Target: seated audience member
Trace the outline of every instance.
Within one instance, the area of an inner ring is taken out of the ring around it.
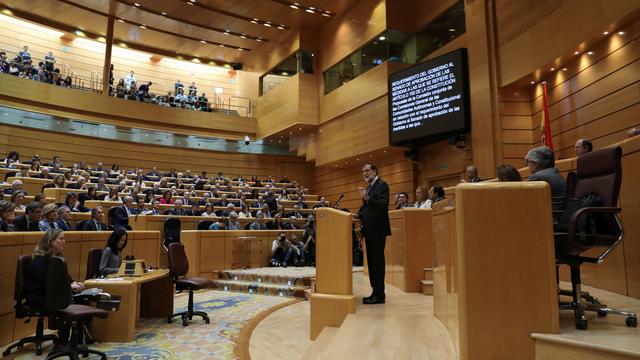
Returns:
[[[281,226],[281,229],[292,230],[298,229],[298,227],[295,223],[296,216],[290,216],[287,221],[286,219]]]
[[[0,200],[0,232],[11,232],[15,231],[15,222],[16,218],[15,213],[15,205],[8,201],[4,200]]]
[[[212,217],[216,216],[215,212],[213,208],[214,208],[212,203],[206,203],[204,206],[204,211],[199,215],[207,217]]]
[[[209,203],[213,204],[211,201],[211,194],[210,192],[206,192],[204,193],[203,193],[202,197],[197,203],[198,206],[205,206]]]
[[[298,239],[297,234],[293,233],[289,235],[289,241],[293,246],[294,250],[292,254],[292,258],[294,266],[304,266],[307,262],[304,250],[304,243]]]
[[[251,217],[251,214],[250,209],[246,201],[240,203],[240,209],[238,213],[238,216],[241,218]]]
[[[272,241],[272,256],[270,260],[269,265],[273,267],[286,267],[293,262],[292,255],[297,252],[297,247],[292,244],[288,241],[285,233],[280,233],[278,239]]]
[[[58,188],[65,188],[66,186],[66,180],[64,175],[56,175],[53,180],[53,187]]]
[[[209,230],[224,230],[226,229],[226,225],[224,221],[221,219],[217,219],[209,226]]]
[[[408,201],[408,194],[405,192],[401,192],[397,194],[396,199],[396,210],[405,208],[406,207],[410,207],[410,205]]]
[[[631,138],[640,135],[640,129],[636,128],[631,128],[627,133],[628,138]]]
[[[265,219],[272,219],[273,217],[268,206],[269,205],[264,204],[261,209],[260,211],[263,213]]]
[[[19,153],[15,151],[10,151],[2,162],[7,163],[7,161],[11,160],[14,163],[19,164]]]
[[[99,273],[103,276],[117,273],[120,267],[122,259],[122,250],[126,247],[128,236],[126,229],[121,228],[113,231],[110,236],[107,242],[107,246],[103,249],[99,269]]]
[[[525,164],[529,167],[531,174],[528,178],[529,181],[545,181],[550,185],[553,205],[554,210],[562,210],[564,206],[564,202],[566,195],[566,182],[561,175],[559,171],[555,166],[555,158],[553,150],[545,146],[540,146],[529,151],[525,158]]]
[[[78,178],[75,183],[68,184],[67,187],[67,188],[72,189],[82,190],[86,190],[87,186],[87,184],[86,186],[87,180],[83,177],[78,177]]]
[[[126,96],[126,87],[125,82],[123,78],[121,78],[117,84],[116,86],[115,93],[115,97],[124,99]]]
[[[96,188],[92,186],[91,186],[87,188],[87,192],[85,193],[79,193],[78,196],[78,200],[80,204],[84,207],[85,205],[84,206],[85,201],[90,200],[94,200],[92,201],[99,200],[99,199]],[[86,210],[84,211],[88,211],[90,210]]]
[[[319,203],[313,206],[313,209],[315,209],[323,207],[328,207],[329,205],[325,197],[321,197]]]
[[[172,197],[172,192],[169,190],[167,190],[163,192],[162,197],[159,201],[160,201],[160,204],[174,204],[174,201]]]
[[[29,170],[29,165],[22,165],[19,167],[19,171],[18,171],[15,176],[18,177],[22,177],[26,178],[30,177]]]
[[[141,214],[146,215],[159,215],[161,214],[159,208],[160,203],[158,200],[154,200],[152,203],[152,207],[149,209],[144,210]]]
[[[23,60],[27,60],[31,59],[31,55],[28,50],[28,46],[24,45],[22,50],[19,51],[18,56]]]
[[[43,207],[41,203],[35,201],[26,206],[25,213],[26,214],[16,217],[15,224],[15,231],[40,231],[38,222],[41,220]]]
[[[189,191],[185,191],[183,194],[183,198],[181,199],[183,203],[183,205],[194,205],[193,201],[191,199],[191,195]]]
[[[114,187],[109,189],[109,193],[106,197],[105,195],[104,201],[111,201],[122,202],[122,200],[119,195],[118,192],[118,188]]]
[[[57,217],[57,212],[58,208],[55,203],[50,203],[45,205],[42,209],[42,218],[38,224],[40,231],[47,231],[51,229],[58,229],[58,224],[56,223]]]
[[[86,212],[90,210],[86,208],[78,202],[78,197],[77,193],[73,192],[68,192],[65,197],[65,200],[63,205],[69,207],[69,209],[73,212]]]
[[[228,203],[225,209],[223,210],[218,211],[217,214],[218,216],[227,217],[228,217],[231,212],[235,212],[236,211],[235,206],[233,203]]]
[[[132,86],[133,85],[137,82],[136,81],[134,74],[134,71],[131,71],[129,75],[127,75],[124,79],[124,83],[126,90],[131,90]]]
[[[69,221],[70,221],[70,217],[71,211],[69,207],[67,206],[62,206],[57,209],[58,214],[57,218],[56,223],[58,226],[58,228],[63,230],[64,231],[69,231],[73,230],[71,225]]]
[[[38,202],[42,204],[46,203],[47,201],[45,195],[43,193],[39,193],[35,195],[33,200],[34,202]]]
[[[419,185],[416,189],[415,194],[416,198],[416,202],[413,205],[414,208],[430,208],[430,202],[427,198],[427,190],[425,186],[423,185]]]
[[[430,188],[429,193],[429,197],[432,203],[432,204],[441,201],[445,199],[445,193],[443,187],[439,185],[435,185]]]
[[[497,168],[497,172],[499,181],[504,182],[522,181],[522,178],[520,174],[516,168],[510,165],[502,165]]]
[[[466,179],[463,179],[462,182],[468,182],[473,183],[482,181],[478,176],[478,170],[476,166],[472,165],[471,165],[466,168],[465,175],[466,173]]]
[[[288,217],[293,217],[297,219],[305,218],[306,216],[306,214],[300,211],[300,208],[298,204],[294,204],[293,206],[293,210],[286,213],[285,216]]]
[[[107,231],[107,225],[103,223],[104,213],[102,206],[98,206],[91,210],[91,220],[86,221],[83,225],[82,231]]]
[[[267,228],[266,224],[265,223],[263,214],[260,210],[256,213],[256,217],[255,221],[250,224],[250,230],[266,230]]]
[[[125,196],[123,200],[123,205],[116,207],[116,210],[114,210],[114,226],[116,229],[121,228],[129,228],[129,218],[132,214],[131,211],[133,208],[133,198],[130,196]]]
[[[240,230],[243,228],[238,220],[238,214],[234,211],[233,211],[229,214],[229,218],[227,222],[226,227],[228,230]]]
[[[303,196],[299,195],[298,194],[297,203],[296,201],[295,205],[298,205],[300,209],[307,209],[308,207],[308,206],[304,201],[304,200]]]
[[[53,179],[52,175],[50,175],[50,169],[47,167],[42,167],[39,174],[36,174],[32,177],[36,178],[47,179]]]
[[[316,233],[315,218],[313,214],[310,214],[307,220],[307,223],[304,228],[303,238],[304,244],[303,250],[306,261],[306,265],[315,266],[315,249]]]
[[[155,199],[154,195],[150,192],[146,192],[144,197],[143,199],[143,203],[146,204],[154,204],[152,203],[156,200]]]
[[[30,164],[30,166],[29,170],[32,171],[39,172],[40,170],[40,162],[36,161]]]
[[[107,181],[106,178],[107,177],[101,176],[98,178],[98,182],[96,186],[97,191],[110,191],[110,189],[106,184]]]
[[[14,205],[16,210],[20,211],[24,211],[27,207],[23,204],[25,199],[25,192],[21,190],[19,190],[14,192],[13,193],[11,197],[11,201]]]
[[[177,199],[174,203],[174,208],[168,210],[167,213],[168,215],[183,216],[193,216],[193,212],[189,209],[187,209],[183,208],[183,203],[181,199]]]
[[[17,179],[16,179],[11,182],[11,188],[8,188],[4,190],[4,193],[10,195],[18,191],[22,191],[23,183],[21,180]],[[26,196],[26,191],[25,194]]]
[[[163,192],[160,188],[160,182],[154,182],[151,189],[149,189],[145,190],[145,193],[153,195],[153,196],[158,195],[162,195],[163,193]]]
[[[290,183],[292,182],[288,179],[287,175],[283,175],[283,178],[278,182],[281,183]]]
[[[587,139],[579,139],[575,144],[575,151],[577,156],[580,156],[586,153],[592,152],[593,148],[593,144]]]

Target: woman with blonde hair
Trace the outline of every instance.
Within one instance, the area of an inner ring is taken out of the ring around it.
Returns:
[[[427,190],[426,186],[422,185],[419,185],[416,189],[415,194],[416,192],[416,201],[413,206],[415,208],[421,208],[426,209],[430,208],[430,201],[427,197],[428,190]]]
[[[66,181],[64,175],[58,175],[54,177],[53,182],[54,186],[57,188],[65,188],[65,185]]]
[[[58,229],[58,224],[56,223],[57,217],[57,212],[58,208],[55,203],[49,203],[44,206],[42,210],[42,218],[38,224],[40,231],[47,231],[53,229]]]

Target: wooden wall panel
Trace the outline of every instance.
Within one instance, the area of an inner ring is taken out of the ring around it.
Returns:
[[[608,1],[604,0],[568,0],[562,1],[546,0],[533,3],[525,0],[496,0],[496,19],[498,27],[498,36],[501,85],[507,85],[535,71],[559,56],[563,56],[570,53],[580,44],[587,40],[601,35],[603,31],[621,19],[639,8],[640,4],[635,0]]]
[[[153,82],[151,92],[165,93],[174,89],[173,85],[178,77],[187,87],[193,80],[197,84],[199,91],[204,91],[212,100],[215,87],[223,88],[224,94],[243,96],[237,92],[237,86],[234,73],[225,68],[166,58],[151,60],[152,54],[113,46],[112,58],[115,81],[128,75],[130,71],[134,71],[138,82]],[[92,72],[102,73],[104,58],[104,43],[81,38],[70,41],[60,38],[61,32],[53,31],[41,26],[32,24],[26,25],[24,21],[4,17],[7,21],[0,22],[0,30],[4,36],[0,40],[0,49],[8,52],[11,58],[25,45],[29,45],[33,58],[41,61],[48,51],[52,51],[56,57],[58,64],[66,64],[85,80],[90,80]]]
[[[343,193],[344,197],[340,202],[341,206],[349,208],[351,212],[357,212],[361,204],[361,198],[357,190],[358,187],[367,187],[362,177],[361,171],[366,159],[361,159],[363,160],[348,166],[336,167],[317,167],[314,172],[312,192],[321,196],[325,196],[329,201],[333,202]],[[396,192],[406,192],[410,195],[410,200],[414,200],[413,193],[414,188],[413,175],[413,165],[406,160],[401,153],[386,156],[374,162],[379,169],[379,176],[388,183],[390,187],[390,209],[395,209],[394,203]]]
[[[387,27],[386,16],[386,9],[385,0],[361,0],[348,11],[338,16],[322,28],[320,32],[320,45],[321,51],[319,59],[320,63],[320,70],[323,72],[365,44],[373,38],[384,31]]]
[[[212,112],[210,113],[173,108],[103,96],[98,94],[53,86],[49,84],[27,80],[4,74],[0,74],[0,104],[39,112],[52,115],[59,115],[76,119],[82,119],[115,125],[172,132],[190,135],[197,135],[241,139],[247,134],[254,135],[256,130],[256,118],[243,117]]]
[[[290,179],[296,179],[293,174],[309,173],[312,166],[294,157],[252,154],[228,153],[131,143],[36,130],[5,125],[0,125],[0,134],[6,135],[0,138],[0,152],[5,153],[12,150],[18,151],[23,159],[28,159],[34,154],[39,154],[47,161],[55,155],[60,155],[64,164],[85,160],[93,166],[97,160],[109,166],[116,163],[125,168],[141,167],[147,169],[156,166],[163,171],[172,168],[180,170],[191,169],[194,174],[204,170],[211,176],[222,170],[226,176],[246,175],[266,175],[271,174],[278,178],[286,173]],[[283,161],[287,166],[280,165]],[[309,182],[302,185],[310,186]]]

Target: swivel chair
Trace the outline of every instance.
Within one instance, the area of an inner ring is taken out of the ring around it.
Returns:
[[[197,229],[198,230],[208,230],[209,228],[213,223],[213,221],[209,220],[205,220],[198,222]]]
[[[164,234],[164,246],[168,252],[169,244],[174,243],[180,243],[181,219],[173,217],[171,218],[167,218],[164,222],[163,226]]]
[[[188,322],[195,316],[201,316],[204,320],[206,324],[210,323],[209,317],[205,312],[199,311],[194,311],[193,296],[194,291],[213,287],[213,282],[209,279],[198,277],[185,277],[184,275],[188,273],[189,265],[187,257],[182,243],[170,243],[168,246],[168,257],[170,274],[174,281],[177,293],[185,290],[189,291],[188,303],[187,310],[182,312],[176,313],[167,319],[170,324],[175,316],[181,316],[183,326],[188,326]]]
[[[571,295],[572,303],[560,303],[560,310],[573,310],[577,329],[586,330],[588,325],[585,311],[594,311],[601,317],[610,314],[626,316],[626,326],[637,327],[637,315],[631,312],[612,309],[601,303],[594,297],[581,290],[580,266],[584,263],[600,264],[622,240],[623,230],[617,215],[623,210],[617,206],[622,179],[621,157],[622,151],[620,147],[607,148],[580,156],[577,160],[577,172],[567,177],[571,183],[566,187],[570,191],[567,195],[567,205],[563,219],[568,219],[557,225],[554,235],[557,265],[568,265],[570,269],[572,288],[571,292],[559,289],[559,295]],[[582,256],[584,252],[594,248],[604,249],[598,257]],[[587,198],[598,199],[582,206],[569,206],[572,201],[581,201]],[[583,297],[587,303],[582,302]]]

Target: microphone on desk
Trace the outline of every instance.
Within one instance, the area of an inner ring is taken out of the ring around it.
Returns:
[[[338,205],[340,200],[344,197],[344,193],[341,193],[339,197],[334,204],[334,206],[337,206]]]

